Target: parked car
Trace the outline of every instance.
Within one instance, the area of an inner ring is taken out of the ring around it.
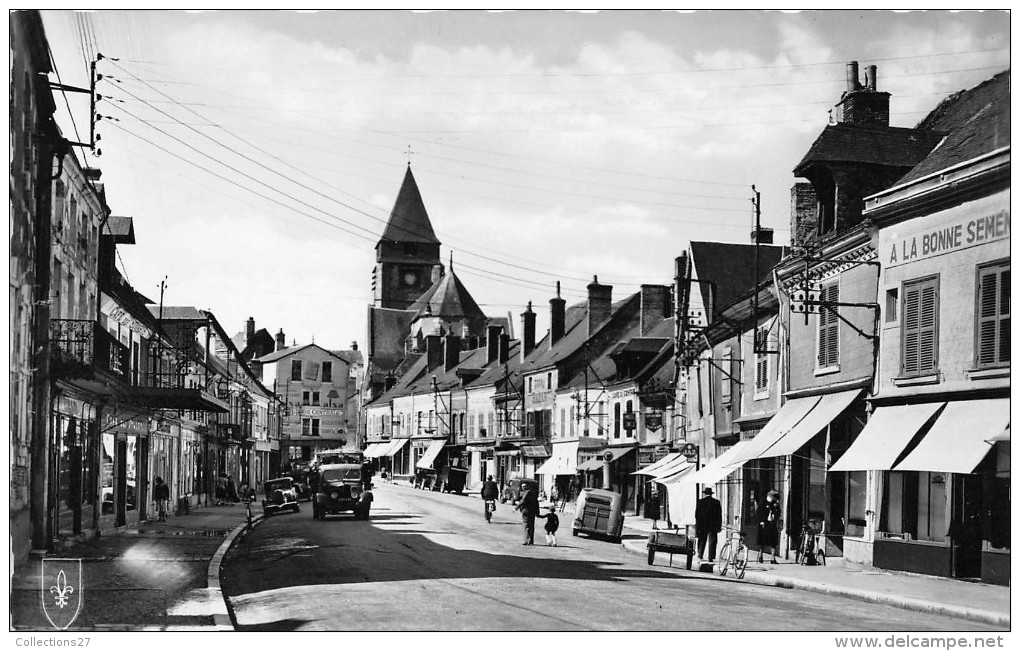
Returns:
[[[510,479],[505,487],[501,496],[501,501],[515,504],[519,501],[526,490],[530,490],[539,491],[539,484],[537,480],[529,478],[522,478],[518,477]]]
[[[293,480],[294,487],[298,501],[311,501],[314,490],[311,484],[315,472],[306,468],[296,468],[289,473],[289,477]]]
[[[587,488],[582,490],[576,503],[572,532],[575,537],[581,532],[598,535],[602,535],[615,542],[619,543],[621,539],[624,520],[623,509],[623,498],[620,493],[604,490]]]
[[[298,500],[293,481],[289,476],[268,480],[263,484],[265,497],[262,501],[263,512],[267,516],[281,510],[288,509],[296,513],[300,511]]]
[[[317,488],[313,500],[313,518],[324,521],[326,516],[347,512],[353,513],[356,519],[368,520],[373,497],[371,491],[366,488],[362,481],[361,464],[323,464],[318,469],[315,484]]]

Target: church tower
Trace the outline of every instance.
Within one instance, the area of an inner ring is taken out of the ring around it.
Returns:
[[[376,307],[406,310],[444,273],[440,258],[440,242],[434,232],[409,164],[384,233],[376,246],[376,262],[372,276],[373,302]]]

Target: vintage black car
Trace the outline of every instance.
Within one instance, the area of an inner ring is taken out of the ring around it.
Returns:
[[[289,476],[266,481],[263,485],[265,497],[262,501],[263,512],[267,516],[281,510],[288,509],[296,513],[300,511],[297,495],[292,480]]]
[[[508,502],[515,505],[522,497],[526,490],[538,491],[539,487],[537,480],[528,478],[515,477],[509,480],[503,491],[501,498],[502,503]]]
[[[357,519],[368,520],[373,497],[371,491],[366,489],[362,481],[362,469],[360,464],[327,464],[319,466],[315,483],[316,489],[313,500],[313,518],[323,521],[327,516],[351,511]]]
[[[315,472],[309,469],[300,467],[292,470],[289,475],[293,482],[295,492],[299,501],[311,501],[314,491],[311,485]]]

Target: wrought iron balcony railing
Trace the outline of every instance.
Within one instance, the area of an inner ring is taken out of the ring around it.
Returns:
[[[71,365],[81,365],[98,369],[111,373],[122,379],[126,379],[129,367],[129,350],[95,321],[83,320],[50,320],[50,341],[54,363],[66,366]]]

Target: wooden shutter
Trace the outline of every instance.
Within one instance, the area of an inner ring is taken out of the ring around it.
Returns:
[[[839,319],[837,315],[838,307],[834,306],[829,307],[824,304],[839,302],[839,292],[837,282],[822,288],[819,299],[823,304],[820,308],[818,338],[818,368],[825,368],[836,365],[840,362],[838,356],[839,346]]]
[[[732,355],[731,347],[724,348],[722,366],[724,372],[721,379],[721,398],[724,403],[729,403],[731,399],[732,365],[731,361]]]
[[[1010,343],[1009,338],[1010,316],[1010,268],[1001,266],[997,266],[980,271],[978,292],[977,347],[977,366],[982,367],[1008,363],[1010,359]]]
[[[768,387],[768,354],[757,354],[755,358],[755,387],[756,391],[765,391]],[[768,328],[759,328],[756,332],[756,349],[760,351],[764,351],[768,349]]]
[[[902,375],[924,375],[934,373],[937,368],[938,354],[938,287],[936,279],[930,279],[905,286],[904,291],[902,318]]]

